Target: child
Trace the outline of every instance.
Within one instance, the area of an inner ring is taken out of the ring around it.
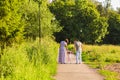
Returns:
[[[70,64],[71,62],[71,57],[72,51],[68,50],[67,49],[68,61]]]

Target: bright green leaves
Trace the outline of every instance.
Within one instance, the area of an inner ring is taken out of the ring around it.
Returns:
[[[24,13],[25,11],[24,16],[23,14],[26,23],[25,30],[25,36],[28,38],[35,38],[40,36],[38,35],[40,34],[41,36],[40,37],[51,36],[52,36],[53,33],[59,31],[60,29],[58,25],[59,25],[57,21],[55,20],[54,16],[49,10],[48,5],[48,1],[44,0],[40,1],[40,4],[38,1],[34,1],[30,0],[30,2],[24,6]],[[25,7],[28,6],[27,8]]]
[[[22,1],[20,2],[17,0],[11,0],[13,1],[9,0],[1,0],[0,3],[1,6],[0,7],[1,14],[0,17],[0,34],[1,32],[0,37],[0,42],[2,47],[8,45],[9,45],[13,42],[19,42],[19,40],[22,40],[23,28],[24,24],[22,19],[21,18],[21,14],[19,13],[19,9],[20,10]]]
[[[49,10],[48,5],[48,1],[44,0],[38,0],[40,1],[34,0],[25,0],[21,1],[17,0],[1,0],[0,3],[0,33],[0,43],[2,43],[8,45],[9,45],[14,42],[18,42],[22,40],[24,38],[34,38],[34,39],[39,36],[39,33],[42,37],[49,36],[53,36],[53,33],[56,32],[60,31],[62,29],[59,26],[58,22],[55,20],[54,16]]]
[[[93,43],[101,42],[102,39],[105,37],[105,34],[107,34],[109,32],[107,31],[108,24],[106,23],[107,21],[106,18],[103,17],[100,17],[100,18],[94,20],[90,25],[90,31],[91,31],[91,34],[88,34],[91,35],[92,37],[89,38],[94,41]],[[93,36],[92,35],[93,35]],[[95,40],[95,41],[94,40]]]

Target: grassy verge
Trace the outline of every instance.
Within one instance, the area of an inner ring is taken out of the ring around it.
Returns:
[[[11,47],[7,47],[4,51],[4,53],[1,58],[0,69],[0,80],[53,80],[52,75],[54,75],[56,72],[57,62],[56,57],[57,59],[58,47],[57,43],[55,43],[51,38],[45,37],[47,38],[42,39],[40,44],[38,41],[38,40],[31,42],[25,42],[19,45],[17,44],[15,44]]]
[[[115,72],[112,72],[108,70],[102,70],[98,71],[101,72],[99,73],[105,76],[105,80],[120,80],[116,77],[119,75]]]

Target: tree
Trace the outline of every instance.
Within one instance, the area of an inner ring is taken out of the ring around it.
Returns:
[[[66,38],[70,38],[71,37],[72,39],[71,35],[73,36],[75,35],[69,34],[73,32],[70,32],[74,29],[71,27],[73,22],[72,23],[73,19],[72,21],[73,16],[72,18],[73,14],[73,11],[72,11],[74,8],[74,4],[76,3],[72,2],[75,0],[67,0],[69,1],[61,0],[57,0],[59,1],[54,1],[51,5],[50,7],[51,11],[55,14],[56,18],[60,23],[61,26],[64,26],[62,28],[64,29],[60,32],[54,34],[56,37],[57,41],[60,41]]]
[[[106,15],[105,10],[105,8],[103,7],[101,2],[96,2],[95,4],[97,9],[101,16],[105,16]]]
[[[38,4],[32,0],[29,0],[25,1],[25,5],[24,3],[22,10],[21,8],[21,12],[23,12],[22,18],[24,19],[26,25],[25,25],[24,29],[25,35],[24,33],[25,38],[30,39],[28,38],[35,39],[37,36],[38,38],[39,29],[38,31],[39,27],[38,29],[38,24],[39,20],[37,19],[39,19],[38,12]]]
[[[120,8],[117,8],[117,11],[120,15]]]
[[[23,1],[15,0],[10,1],[12,0],[1,0],[0,3],[0,14],[1,12],[0,17],[0,45],[2,46],[0,46],[2,50],[3,50],[5,46],[12,44],[14,42],[18,42],[23,39],[23,38],[24,22],[21,17],[22,16],[20,12],[21,5],[23,4],[24,0]]]
[[[106,9],[110,9],[111,7],[111,0],[105,0],[105,7]]]
[[[40,37],[49,36],[53,36],[51,35],[55,32],[58,32],[60,30],[58,22],[55,20],[54,15],[50,12],[48,7],[49,3],[45,0],[40,0],[42,1],[38,0],[31,0],[27,3],[29,4],[24,5],[24,11],[25,12],[23,16],[26,22],[25,31],[26,34],[25,35],[27,38],[30,37],[28,38],[32,38],[36,39],[34,38],[39,37],[39,34],[41,35]],[[29,7],[25,8],[27,6]]]
[[[86,0],[75,0],[77,1],[71,0],[59,0],[55,2],[50,6],[51,11],[56,15],[56,19],[59,21],[60,21],[61,26],[63,26],[63,30],[59,33],[55,34],[56,38],[59,39],[63,39],[67,37],[68,38],[72,40],[73,42],[73,39],[77,38],[86,43],[96,43],[101,41],[107,33],[107,29],[108,25],[107,23],[107,19],[103,17],[100,17],[100,15],[95,6],[96,5],[92,5],[94,4]]]
[[[108,30],[109,34],[105,37],[104,42],[104,43],[115,44],[119,44],[120,42],[120,36],[119,38],[120,34],[120,25],[119,27],[120,23],[120,14],[117,13],[113,11],[111,11],[110,13],[109,11],[108,23],[109,25]]]

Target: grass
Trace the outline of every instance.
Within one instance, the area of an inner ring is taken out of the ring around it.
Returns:
[[[120,80],[117,78],[118,74],[117,73],[109,71],[110,70],[100,70],[99,72],[106,77],[105,80]]]
[[[83,60],[92,67],[95,68],[100,69],[100,70],[99,72],[103,75],[105,76],[105,80],[118,80],[117,76],[118,74],[118,73],[110,71],[111,70],[105,70],[105,67],[109,64],[119,63],[120,61],[120,55],[119,57],[120,53],[120,46],[110,45],[100,45],[102,46],[96,45],[84,45],[83,52],[82,57],[83,55]]]
[[[105,80],[118,80],[117,75],[118,77],[118,73],[110,71],[111,70],[105,70],[105,67],[110,64],[119,63],[120,63],[120,55],[119,57],[120,53],[120,46],[110,45],[87,45],[83,44],[83,49],[82,58],[84,62],[90,66],[90,67],[99,69],[100,74],[104,75],[105,76]],[[68,49],[74,51],[74,46],[75,45],[72,44],[68,45]]]
[[[47,37],[42,39],[40,45],[38,41],[38,40],[30,42],[25,42],[19,45],[14,43],[12,47],[7,47],[4,51],[4,53],[1,58],[0,69],[0,80],[53,80],[52,76],[56,73],[57,61],[58,44],[50,38]]]

